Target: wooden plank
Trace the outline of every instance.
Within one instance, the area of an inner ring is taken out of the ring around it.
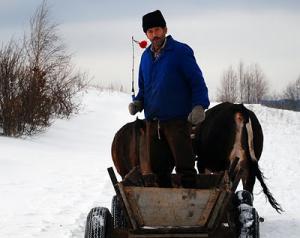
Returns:
[[[113,185],[114,186],[118,183],[117,179],[112,167],[111,167],[107,168],[107,170],[108,172]]]
[[[171,188],[159,188],[153,187],[149,188],[137,187],[124,187],[125,192],[124,197],[126,197],[129,205],[133,214],[132,215],[138,223],[138,227],[145,226],[153,227],[180,226],[201,226],[199,222],[204,210],[207,206],[209,199],[212,199],[211,195],[212,191],[211,189],[205,189],[201,190],[197,189]]]
[[[218,238],[231,238],[236,237],[230,230],[228,227],[224,227],[222,224],[215,232],[209,234],[209,237]]]
[[[222,179],[224,172],[216,172],[218,173],[199,174],[198,173],[196,177],[197,183],[197,189],[211,189],[219,186],[220,182],[221,178]],[[179,188],[181,185],[181,180],[180,176],[176,174],[172,174],[172,181],[173,185],[175,188]]]
[[[214,228],[214,225],[218,215],[219,215],[219,211],[223,205],[224,200],[226,196],[226,191],[222,191],[219,197],[218,198],[217,202],[212,212],[212,214],[208,221],[207,227],[210,231],[211,230]]]
[[[242,170],[241,168],[237,173],[234,178],[234,180],[231,187],[231,191],[234,192],[236,191],[236,187],[237,188],[240,181],[244,172],[243,168]]]
[[[125,215],[125,220],[126,218],[127,224],[131,227],[137,226],[131,222],[134,222],[130,218],[125,204],[123,196],[121,194],[120,187],[118,185],[121,183],[118,183],[116,176],[112,167],[108,167],[107,170],[109,174],[111,181],[115,190],[117,196],[121,203],[120,203]]]
[[[223,176],[218,187],[223,190],[230,190],[231,186],[231,181],[230,179],[227,171],[226,170],[223,174]]]
[[[216,189],[214,190],[212,190],[210,196],[206,205],[204,209],[200,218],[199,223],[200,226],[204,226],[207,222],[207,221],[210,216],[212,210],[217,200],[220,193],[220,191]]]
[[[134,194],[132,187],[126,187],[124,192],[125,192],[126,197],[128,201],[128,203],[132,212],[132,215],[136,221],[138,225],[138,227],[141,227],[145,225],[145,223],[143,219],[143,215],[142,215],[140,210],[139,208],[139,204],[137,203],[137,199],[135,199],[139,197],[139,195],[138,194],[136,198],[135,196],[137,194]],[[143,190],[145,189],[144,187]],[[146,189],[148,189],[147,187]]]
[[[142,227],[139,229],[135,230],[131,230],[131,233],[138,234],[199,234],[208,233],[208,231],[205,227],[193,226],[192,227],[188,226],[182,226],[178,227]]]
[[[200,234],[195,233],[193,234],[129,234],[128,238],[173,238],[171,237],[178,238],[198,238],[196,237],[203,238],[207,238],[210,236],[206,233]]]
[[[119,191],[122,198],[122,200],[125,206],[127,214],[133,229],[137,229],[138,227],[138,226],[133,213],[129,204],[125,193],[124,190],[125,187],[120,183],[119,183],[116,185],[119,189]]]
[[[223,172],[219,173],[203,174],[198,174],[196,178],[197,178],[197,189],[210,189],[218,187],[221,179],[223,176]]]
[[[151,227],[147,228],[142,228],[138,230],[133,230],[129,232],[129,235],[133,237],[188,237],[210,237],[207,235],[209,235],[206,229],[199,227],[168,227],[164,228],[160,227],[161,228],[154,228]]]
[[[218,214],[214,223],[215,228],[220,228],[222,220],[223,222],[225,217],[225,216],[228,209],[228,205],[231,200],[231,192],[227,192],[229,191],[223,193],[225,194],[225,195],[222,206],[220,208],[218,211]]]
[[[127,232],[129,231],[117,229],[113,229],[111,236],[111,238],[128,238],[129,233]]]

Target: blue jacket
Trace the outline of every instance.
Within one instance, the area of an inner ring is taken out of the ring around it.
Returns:
[[[155,59],[149,46],[144,52],[141,58],[138,83],[139,83],[139,90],[138,94],[135,98],[135,100],[140,100],[143,104],[144,108],[145,118],[149,120],[156,118],[160,120],[181,119],[186,119],[194,106],[199,105],[206,109],[209,105],[208,92],[202,73],[196,62],[192,49],[187,45],[176,41],[170,36],[168,36],[166,44],[162,51],[157,59]]]

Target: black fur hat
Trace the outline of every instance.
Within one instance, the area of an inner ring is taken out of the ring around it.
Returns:
[[[160,10],[156,10],[156,11],[151,12],[144,15],[142,21],[143,31],[146,33],[149,28],[156,27],[166,27],[166,23],[164,18]]]

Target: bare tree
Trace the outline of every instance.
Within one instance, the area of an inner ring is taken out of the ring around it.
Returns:
[[[255,64],[253,67],[254,85],[254,93],[255,97],[253,98],[253,102],[255,103],[259,103],[267,93],[268,91],[268,83],[265,78],[265,76],[261,68],[258,64]]]
[[[297,101],[295,100],[300,100],[300,75],[297,80],[294,82],[289,84],[285,90],[284,93],[284,98],[287,99]]]
[[[77,106],[72,100],[73,96],[85,85],[83,82],[84,76],[78,72],[74,72],[73,66],[71,63],[71,56],[67,54],[65,46],[57,33],[57,24],[51,23],[49,17],[49,13],[46,1],[43,1],[39,8],[36,11],[30,22],[30,37],[26,44],[27,53],[29,62],[29,66],[33,71],[32,79],[34,83],[39,85],[39,93],[42,95],[49,95],[48,100],[51,100],[51,112],[56,113],[54,114],[69,116]]]
[[[239,97],[234,101],[239,101],[242,103],[259,103],[266,94],[267,94],[268,90],[268,84],[265,78],[264,74],[262,70],[258,64],[255,64],[245,67],[243,62],[241,60],[237,68],[237,73],[235,73],[236,77],[236,81],[238,81],[237,86],[235,90],[235,92],[231,92],[234,98]],[[222,80],[222,85],[223,83],[223,78]]]
[[[238,66],[237,71],[239,86],[239,98],[240,102],[245,102],[246,100],[246,91],[245,93],[246,87],[246,79],[245,74],[244,63],[241,61],[240,61]]]
[[[225,101],[247,103],[259,103],[262,99],[267,93],[268,89],[268,84],[266,80],[263,72],[259,65],[257,64],[245,67],[243,62],[241,60],[237,68],[237,72],[236,73],[231,65],[223,74],[221,80],[221,88],[218,89],[217,99],[221,101]]]
[[[0,50],[0,126],[2,129],[4,135],[18,135],[18,130],[22,130],[24,127],[22,111],[22,102],[21,98],[22,92],[22,76],[24,76],[24,62],[23,53],[22,49],[18,47],[16,43],[12,39],[7,46],[3,46]]]
[[[245,72],[241,75],[240,80],[240,98],[241,102],[246,103],[259,103],[261,100],[266,94],[268,90],[268,85],[264,75],[263,72],[258,64],[255,64],[248,67]]]
[[[42,130],[51,124],[51,120],[54,116],[67,117],[78,110],[78,101],[75,101],[75,95],[86,86],[85,79],[85,75],[75,71],[71,62],[71,56],[67,54],[65,46],[57,33],[57,25],[50,22],[48,8],[45,0],[36,10],[30,21],[30,33],[28,38],[24,37],[24,44],[20,47],[12,40],[7,46],[0,48],[0,124],[4,135],[9,135],[16,136],[24,134],[31,134]]]
[[[221,86],[218,90],[217,100],[222,101],[232,102],[236,102],[237,98],[238,98],[237,83],[237,75],[234,71],[232,67],[230,65],[229,69],[224,72],[222,76]]]

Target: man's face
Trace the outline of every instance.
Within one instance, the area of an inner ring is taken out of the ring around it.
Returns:
[[[152,27],[154,28],[149,28],[146,33],[147,38],[149,39],[155,48],[157,48],[161,46],[162,45],[167,32],[167,27],[161,28],[163,27]]]

